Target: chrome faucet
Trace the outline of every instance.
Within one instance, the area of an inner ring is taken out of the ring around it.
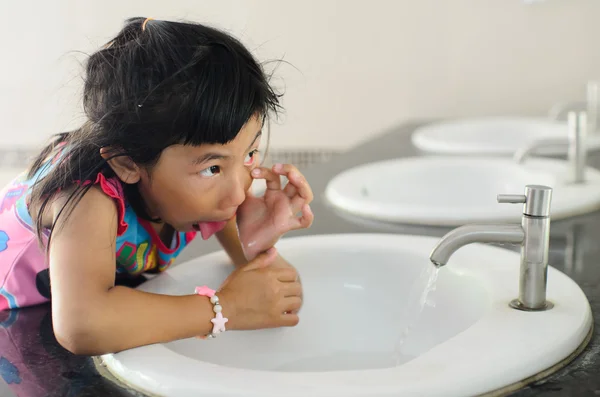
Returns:
[[[552,191],[550,187],[538,185],[526,185],[524,195],[498,195],[497,199],[498,203],[524,203],[521,224],[498,224],[494,225],[478,224],[465,225],[452,230],[443,237],[431,253],[430,260],[437,268],[446,265],[453,253],[463,246],[473,243],[508,243],[521,244],[520,277],[518,298],[510,302],[510,306],[516,309],[527,311],[538,311],[547,310],[553,307],[552,303],[546,300],[547,271],[549,246],[550,212]]]
[[[538,149],[545,147],[565,147],[568,151],[567,155],[570,166],[571,181],[574,183],[585,183],[585,170],[587,162],[587,153],[588,149],[586,143],[587,131],[588,127],[587,122],[587,115],[584,111],[577,113],[573,112],[569,112],[568,117],[568,134],[565,138],[543,139],[537,140],[518,150],[514,155],[514,159],[517,163],[521,164]]]
[[[554,105],[548,112],[548,117],[553,120],[563,120],[568,113],[572,111],[580,111],[585,110],[587,113],[588,125],[587,132],[589,136],[596,136],[600,135],[600,126],[598,120],[600,116],[600,82],[596,80],[589,80],[586,85],[586,97],[585,101],[565,102]]]

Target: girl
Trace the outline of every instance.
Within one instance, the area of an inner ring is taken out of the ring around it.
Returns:
[[[296,270],[275,252],[273,245],[287,231],[311,226],[313,216],[309,206],[313,193],[303,176],[294,166],[277,164],[270,169],[258,167],[258,148],[269,113],[279,110],[278,100],[260,66],[238,41],[222,32],[197,24],[135,18],[128,20],[121,32],[87,61],[83,100],[87,120],[79,130],[60,134],[39,155],[28,172],[0,192],[0,309],[11,309],[33,305],[52,299],[53,328],[58,341],[67,349],[77,354],[97,355],[155,343],[196,336],[213,336],[225,330],[244,330],[297,325],[302,293]],[[122,275],[164,271],[197,233],[205,240],[215,234],[237,267],[216,293],[203,285],[185,296],[170,296],[146,293],[114,283]],[[261,199],[248,194],[252,178],[266,179],[267,192]],[[283,190],[279,178],[284,174],[290,181]]]

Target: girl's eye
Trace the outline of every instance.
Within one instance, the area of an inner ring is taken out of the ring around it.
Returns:
[[[247,165],[251,165],[254,163],[255,159],[256,158],[259,151],[260,150],[256,149],[250,152],[249,152],[244,161],[244,164]]]
[[[203,176],[211,177],[217,175],[219,172],[220,174],[220,167],[216,165],[209,167],[199,172]]]

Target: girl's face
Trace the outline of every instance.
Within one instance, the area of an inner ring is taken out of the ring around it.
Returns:
[[[234,140],[225,145],[215,144],[207,144],[196,146],[173,145],[163,151],[157,163],[150,172],[142,172],[139,187],[152,217],[158,217],[178,231],[189,231],[193,229],[193,225],[201,222],[229,220],[234,216],[238,207],[244,200],[252,182],[250,172],[259,165],[258,149],[261,137],[262,117],[252,117],[244,126]]]

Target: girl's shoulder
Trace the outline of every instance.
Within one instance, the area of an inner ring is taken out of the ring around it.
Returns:
[[[126,209],[124,192],[120,180],[116,177],[107,178],[100,172],[95,179],[82,182],[78,181],[71,188],[58,192],[51,200],[43,216],[44,227],[49,228],[54,224],[57,219],[61,223],[67,221],[67,217],[63,220],[59,219],[59,215],[62,211],[68,209],[69,217],[75,216],[79,213],[90,211],[94,212],[95,216],[114,218],[116,221],[116,235],[119,236],[123,234],[127,228],[125,220],[125,213]],[[91,184],[88,190],[79,199],[69,202],[70,199],[78,184],[86,186]],[[35,209],[30,209],[33,218]],[[69,205],[73,205],[73,210],[70,211]]]

